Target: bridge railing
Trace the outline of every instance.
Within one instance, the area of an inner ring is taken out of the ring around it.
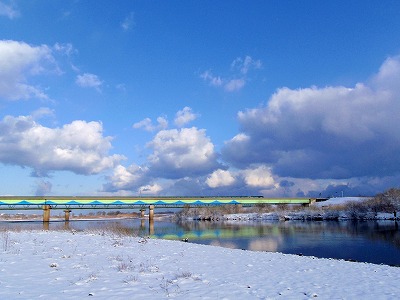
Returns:
[[[96,209],[122,209],[129,208],[141,210],[141,217],[144,217],[144,212],[148,206],[149,212],[149,221],[154,218],[154,207],[171,208],[180,208],[184,207],[234,205],[250,206],[272,204],[294,204],[311,205],[318,199],[302,198],[266,198],[257,196],[243,197],[240,196],[236,197],[225,196],[217,197],[122,197],[100,196],[96,197],[86,196],[0,196],[0,210],[26,210],[43,209],[43,222],[50,222],[50,209],[64,209],[65,213],[65,221],[69,220],[69,214],[71,209],[83,209],[87,208]]]
[[[239,204],[245,206],[251,206],[263,204],[309,204],[314,200],[307,198],[266,198],[257,196],[245,197],[240,196],[234,197],[227,196],[215,197],[123,197],[99,196],[99,197],[85,196],[0,196],[0,209],[24,209],[37,208],[45,205],[49,205],[53,208],[69,208],[73,207],[86,208],[90,208],[103,207],[107,208],[120,207],[139,207],[151,205],[162,207],[206,206],[214,206],[230,204]]]

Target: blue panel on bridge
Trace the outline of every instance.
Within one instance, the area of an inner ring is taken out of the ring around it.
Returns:
[[[175,202],[174,203],[174,204],[179,205],[185,205],[186,203],[182,201],[177,201]]]

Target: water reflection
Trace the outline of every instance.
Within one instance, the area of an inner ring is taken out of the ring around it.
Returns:
[[[231,248],[245,249],[257,251],[279,252],[329,258],[333,258],[393,265],[400,265],[400,234],[398,223],[393,221],[374,221],[324,222],[290,221],[288,222],[248,222],[241,224],[235,223],[187,222],[180,224],[183,230],[182,232],[165,236],[156,233],[155,237],[173,239],[188,238],[190,242],[205,244],[216,245]]]
[[[134,236],[150,236],[154,238],[181,240],[186,239],[190,242],[233,248],[257,251],[279,252],[360,261],[393,265],[400,265],[400,233],[398,223],[393,221],[366,221],[362,222],[344,221],[337,222],[333,221],[324,222],[298,221],[274,222],[211,222],[197,221],[177,223],[168,220],[164,221],[157,220],[151,223],[146,219],[126,219],[122,220],[107,220],[56,222],[45,223],[39,222],[0,222],[0,230],[21,230],[28,229],[94,231],[105,231]]]
[[[280,244],[283,242],[283,239],[279,237],[275,238],[269,238],[257,239],[250,241],[249,246],[249,250],[256,251],[258,251],[277,252]]]

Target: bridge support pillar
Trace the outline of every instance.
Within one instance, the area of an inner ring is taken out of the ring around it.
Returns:
[[[153,221],[154,219],[154,205],[149,205],[149,221]]]
[[[141,208],[140,211],[140,217],[143,218],[144,218],[145,214],[145,209]]]
[[[50,220],[50,205],[44,205],[43,208],[43,222],[49,222]]]
[[[65,221],[68,222],[70,218],[70,214],[71,210],[67,209],[65,211],[64,209],[65,217]]]
[[[303,204],[304,207],[309,207],[315,204],[316,202],[316,198],[311,198],[310,197],[309,202],[308,204]]]

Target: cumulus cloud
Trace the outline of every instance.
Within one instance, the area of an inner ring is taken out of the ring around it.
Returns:
[[[219,170],[214,171],[211,175],[207,177],[206,182],[207,185],[212,188],[220,187],[229,186],[235,183],[235,179],[234,177],[229,171],[225,170],[217,169]]]
[[[125,167],[121,165],[117,165],[114,169],[112,175],[107,177],[108,183],[103,186],[103,191],[112,192],[123,190],[136,191],[143,185],[148,183],[148,178],[147,176],[148,170],[146,167],[142,167],[135,164],[133,164],[128,167]]]
[[[28,79],[31,77],[36,76],[47,71],[53,71],[57,69],[51,48],[45,45],[37,46],[32,46],[23,42],[8,40],[0,40],[0,97],[9,100],[16,100],[34,98],[44,99],[48,98],[44,91],[39,87],[29,84]]]
[[[146,131],[147,131],[151,132],[160,130],[165,129],[168,127],[168,122],[166,118],[162,117],[158,117],[157,120],[157,124],[155,125],[150,118],[146,118],[134,124],[133,125],[132,127],[136,129],[143,129]]]
[[[204,186],[203,181],[196,177],[184,177],[174,180],[170,180],[169,185],[165,186],[163,190],[163,194],[166,195],[174,196],[205,195],[207,194],[205,190],[204,191]]]
[[[160,184],[153,184],[149,185],[145,185],[140,187],[139,190],[139,194],[142,195],[156,195],[160,193],[163,189]]]
[[[238,118],[241,128],[241,133],[226,143],[222,153],[226,160],[237,166],[244,167],[256,163],[270,165],[274,174],[284,177],[311,178],[348,178],[362,176],[379,176],[396,174],[400,168],[400,136],[397,131],[400,126],[399,112],[400,108],[400,56],[387,59],[382,65],[378,73],[365,83],[359,83],[352,87],[337,86],[320,88],[314,87],[294,90],[287,88],[281,88],[271,97],[265,107],[250,109],[238,113]]]
[[[234,75],[231,77],[223,77],[214,75],[209,69],[201,74],[200,73],[200,78],[207,82],[212,86],[217,87],[222,87],[225,91],[229,92],[233,92],[241,90],[246,84],[248,72],[253,69],[259,69],[263,66],[260,60],[253,60],[249,55],[243,58],[239,57],[234,60],[231,64],[231,70],[234,71]]]
[[[190,128],[183,128],[179,130],[176,129],[159,131],[154,138],[148,145],[149,148],[153,149],[153,153],[148,158],[152,172],[157,176],[167,178],[178,178],[182,177],[202,174],[206,174],[218,167],[217,156],[214,150],[214,145],[206,135],[205,130],[194,127]]]
[[[97,75],[89,73],[85,73],[81,75],[77,75],[76,82],[77,85],[81,87],[85,87],[94,88],[98,91],[100,91],[100,89],[103,83],[104,82],[100,80]]]
[[[178,127],[181,127],[196,119],[197,117],[197,115],[193,113],[191,108],[189,107],[184,107],[184,108],[176,113],[176,116],[174,122]]]
[[[269,168],[265,166],[257,166],[259,167],[247,169],[243,171],[243,175],[245,183],[249,186],[254,187],[270,188],[276,186],[275,181]]]
[[[5,4],[2,2],[0,2],[0,16],[4,16],[10,19],[13,19],[19,16],[20,15],[19,11],[14,8],[13,6]]]
[[[145,166],[140,166],[133,164],[128,167],[125,167],[121,165],[116,166],[113,171],[112,175],[106,177],[107,183],[103,185],[102,192],[125,194],[128,192],[128,194],[145,195],[156,195],[163,191],[163,187],[159,183],[155,183],[153,178],[149,176],[149,168]]]
[[[52,171],[65,170],[80,174],[86,175],[99,173],[107,169],[111,169],[119,163],[124,157],[120,155],[108,155],[108,152],[111,148],[111,137],[104,137],[102,134],[102,124],[98,122],[75,121],[60,128],[51,128],[43,126],[38,123],[30,116],[21,116],[17,117],[7,116],[0,122],[0,163],[9,164],[32,168],[37,176],[43,176]]]
[[[136,129],[143,129],[146,131],[152,132],[162,130],[168,128],[168,121],[166,117],[157,117],[157,122],[155,125],[150,118],[146,118],[136,123],[134,123],[132,127]],[[191,111],[193,110],[189,107],[185,107],[177,112],[174,120],[174,124],[178,127],[182,127],[186,125],[190,122],[196,119],[199,116]]]

